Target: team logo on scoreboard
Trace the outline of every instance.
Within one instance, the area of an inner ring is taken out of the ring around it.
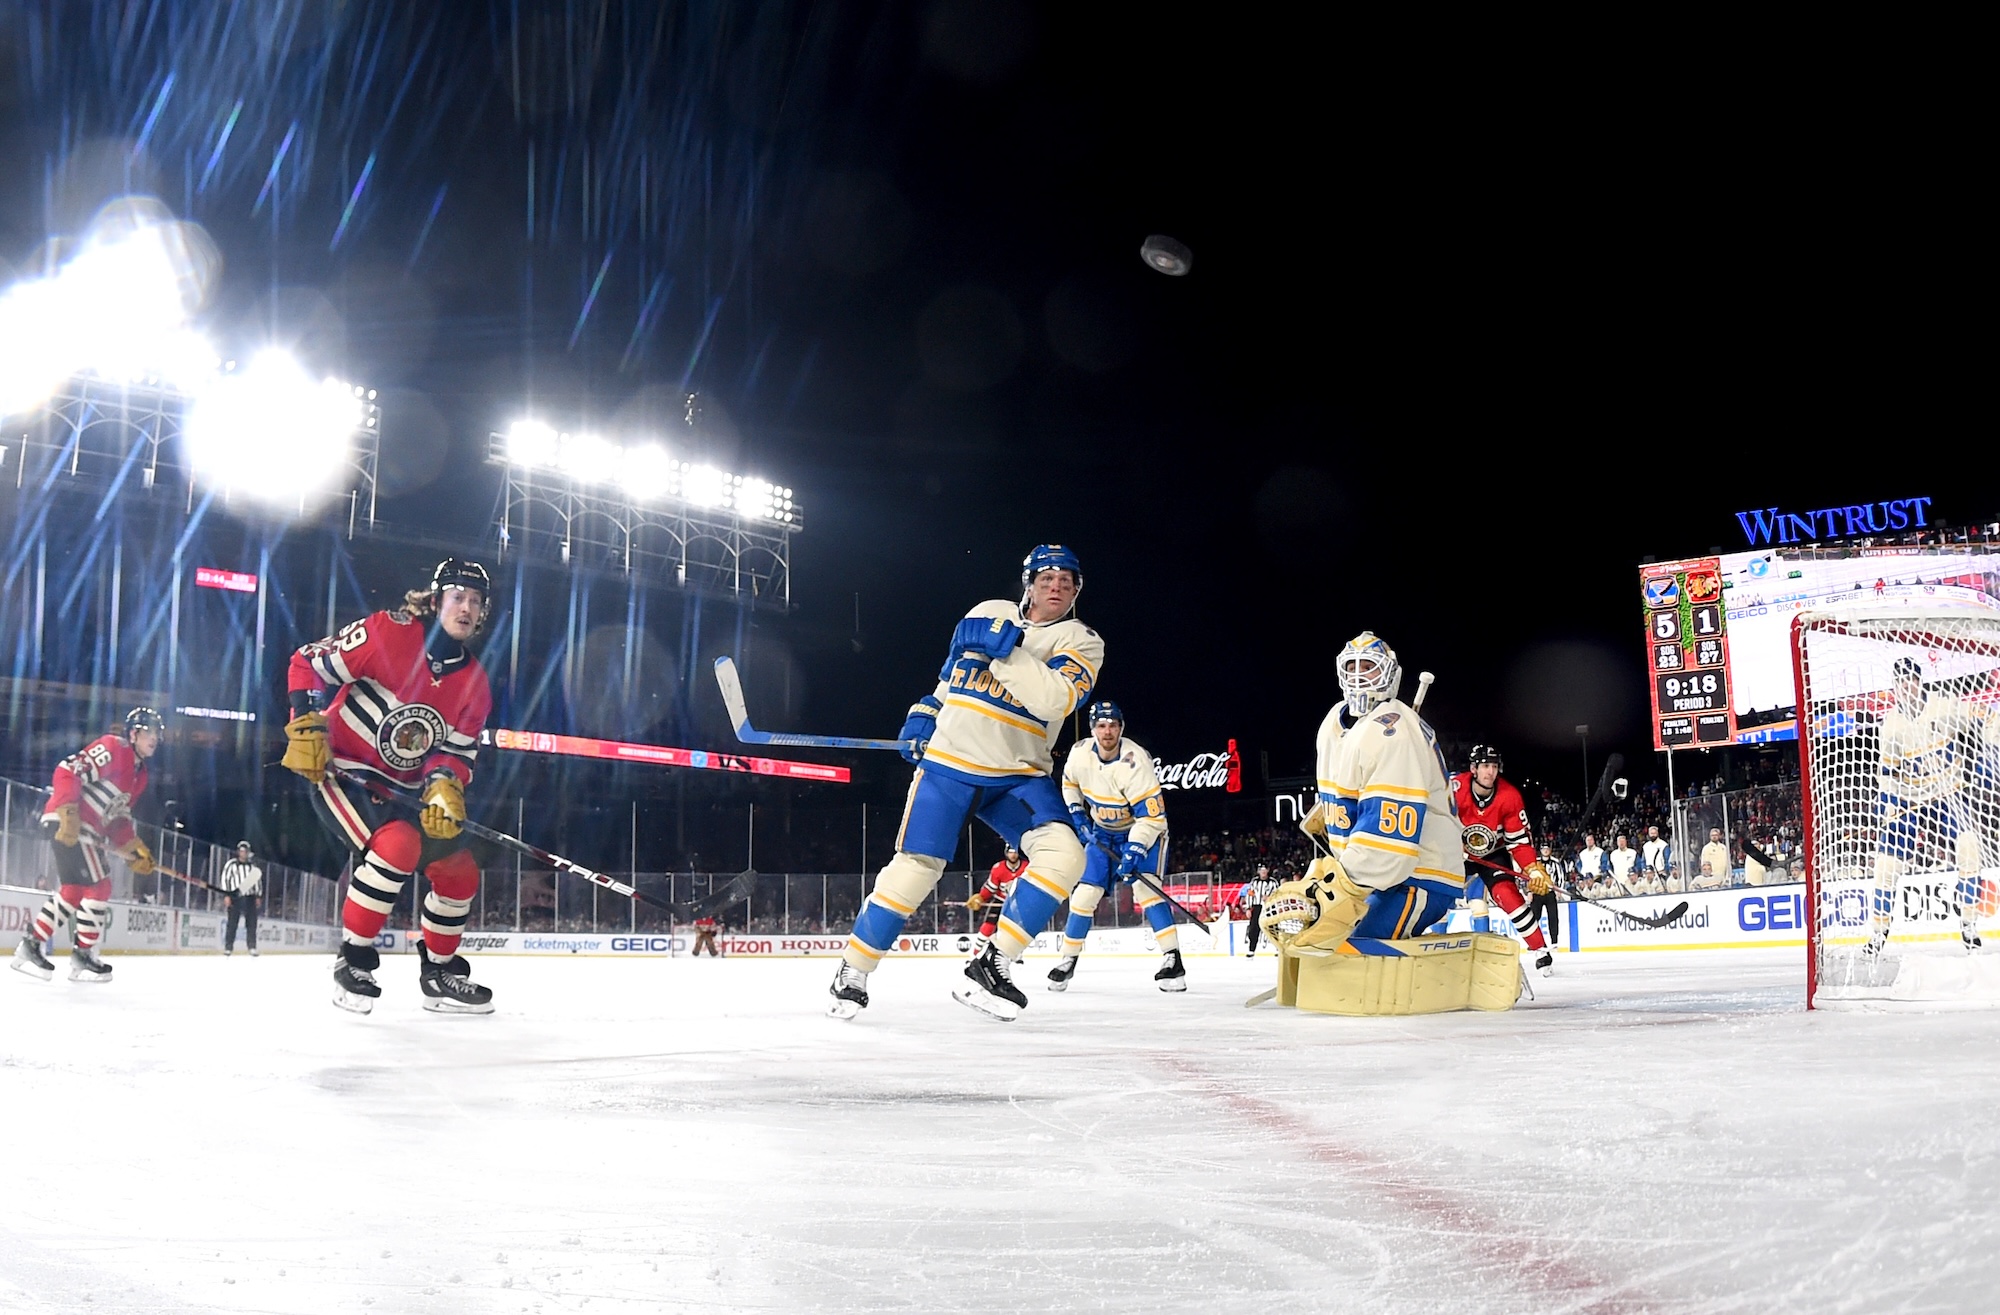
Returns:
[[[406,704],[391,712],[382,722],[376,735],[376,747],[385,763],[394,769],[406,771],[420,767],[433,747],[445,740],[447,728],[442,716],[428,705]]]
[[[1676,577],[1669,575],[1646,578],[1643,585],[1646,606],[1650,608],[1661,608],[1677,606],[1679,601],[1679,586]]]
[[[1687,571],[1686,586],[1690,601],[1697,604],[1713,601],[1720,596],[1722,588],[1719,572],[1704,569]]]

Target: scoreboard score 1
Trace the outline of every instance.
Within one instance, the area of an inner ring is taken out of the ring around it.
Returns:
[[[1735,716],[1729,693],[1727,622],[1719,558],[1711,557],[1642,567],[1642,590],[1652,684],[1652,719],[1656,750],[1732,744],[1735,734]]]

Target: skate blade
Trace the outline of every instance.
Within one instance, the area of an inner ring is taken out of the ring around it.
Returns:
[[[1009,1001],[993,996],[976,986],[969,985],[954,989],[953,998],[962,1004],[984,1015],[999,1021],[1008,1022],[1013,1021],[1020,1015],[1020,1008]]]
[[[433,997],[426,997],[423,1007],[427,1011],[443,1015],[491,1015],[494,1011],[494,1006],[490,1001],[477,1004],[469,1004]]]
[[[843,1021],[850,1020],[858,1016],[863,1007],[857,1002],[837,999],[826,1009],[826,1015],[831,1018]]]
[[[333,1004],[345,1011],[360,1015],[365,1015],[371,1012],[375,998],[349,992],[336,986],[336,993],[332,999]]]
[[[1157,985],[1162,992],[1175,993],[1181,993],[1187,991],[1187,984],[1184,978],[1170,979],[1158,982]]]
[[[1047,990],[1056,993],[1061,993],[1066,991],[1069,985],[1068,981],[1064,981],[1050,980],[1047,984]]]
[[[29,962],[16,960],[11,965],[15,971],[46,981],[51,980],[53,976],[53,968],[43,969]]]
[[[72,970],[70,980],[74,982],[101,983],[108,983],[113,975],[109,973],[101,974],[79,973]]]

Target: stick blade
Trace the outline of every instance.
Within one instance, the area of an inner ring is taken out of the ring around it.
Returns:
[[[746,743],[767,743],[751,727],[738,671],[731,657],[721,656],[716,659],[714,666],[716,678],[733,728],[739,740]]]

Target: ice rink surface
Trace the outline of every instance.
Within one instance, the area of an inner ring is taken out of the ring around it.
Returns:
[[[1572,1312],[1989,1311],[2000,1307],[1991,1258],[2000,1248],[2000,1013],[1806,1014],[1799,950],[1559,956],[1557,976],[1514,1013],[1357,1021],[1242,1005],[1273,976],[1273,960],[1192,959],[1184,997],[1154,990],[1151,958],[1088,958],[1065,996],[1043,990],[1044,959],[1024,965],[1030,1009],[1011,1025],[986,1020],[949,999],[956,963],[891,959],[873,978],[874,1005],[851,1024],[823,1017],[832,960],[476,959],[500,1011],[483,1019],[422,1013],[413,958],[384,960],[385,1000],[365,1019],[332,1008],[327,957],[120,957],[110,986],[0,979],[0,1107],[12,1127],[11,1190],[0,1210],[0,1310],[125,1312],[1194,1311]]]

